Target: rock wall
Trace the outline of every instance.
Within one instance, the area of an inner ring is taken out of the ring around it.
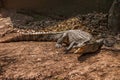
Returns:
[[[111,4],[113,0],[3,0],[4,2],[5,8],[10,8],[19,9],[24,8],[37,10],[42,12],[53,13],[61,14],[65,14],[69,15],[67,14],[80,13],[84,13],[96,11],[101,11],[105,12],[108,11]]]
[[[120,33],[120,0],[114,0],[114,1],[109,11],[108,22],[109,29],[110,27],[112,32],[113,31],[115,33]]]

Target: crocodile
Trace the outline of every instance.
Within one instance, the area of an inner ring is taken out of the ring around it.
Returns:
[[[63,43],[64,44],[68,45],[66,49],[65,48],[65,53],[68,53],[70,50],[75,49],[77,50],[73,53],[76,53],[82,50],[82,53],[95,52],[100,49],[103,44],[106,43],[104,39],[100,39],[96,40],[90,33],[80,30],[66,30],[68,31],[54,32],[43,32],[27,33],[16,33],[13,35],[14,34],[10,35],[3,35],[5,36],[2,38],[4,39],[0,39],[0,43],[14,42],[23,41],[47,41],[56,42],[56,43],[55,47],[58,48],[59,48],[63,47]],[[4,37],[8,37],[6,38],[4,38]]]
[[[58,48],[62,47],[62,44],[65,43],[67,45],[69,45],[67,49],[66,49],[67,51],[71,50],[73,46],[71,45],[76,44],[78,47],[84,44],[86,42],[90,41],[92,39],[92,35],[90,33],[80,30],[66,30],[68,31],[54,32],[42,32],[28,33],[16,33],[13,35],[12,36],[8,35],[4,36],[3,39],[0,39],[0,43],[14,42],[21,41],[48,41],[57,42],[55,46]],[[6,37],[8,38],[5,38]]]

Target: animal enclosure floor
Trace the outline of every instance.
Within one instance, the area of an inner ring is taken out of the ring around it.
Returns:
[[[78,55],[80,54],[71,54],[73,53],[68,54],[64,54],[64,49],[56,49],[55,47],[55,43],[51,42],[12,42],[10,43],[0,43],[0,80],[120,80],[120,52],[118,51],[101,50],[100,52],[96,53],[89,54],[85,54],[81,56]],[[11,28],[11,24],[12,18],[8,17],[7,17],[2,18],[1,16],[2,16],[0,13],[0,35],[4,33]],[[23,16],[17,18],[22,18],[14,21],[18,21],[17,25],[21,22],[25,22],[23,18],[29,19]],[[74,20],[72,19],[70,23],[70,25],[73,24]],[[51,23],[52,22],[47,21],[47,23]],[[6,14],[3,12],[3,13],[1,12],[2,14]],[[67,23],[69,23],[68,20]],[[63,21],[62,25],[64,23]]]
[[[55,43],[49,42],[15,42],[13,43],[0,43],[0,67],[1,65],[0,78],[3,79],[13,79],[11,80],[18,79],[23,79],[23,80],[27,79],[34,80],[32,79],[43,80],[89,80],[93,79],[100,80],[119,80],[120,78],[120,56],[119,52],[105,51],[102,50],[98,53],[90,54],[86,54],[80,57],[79,58],[79,54],[64,54],[62,49],[55,49]]]

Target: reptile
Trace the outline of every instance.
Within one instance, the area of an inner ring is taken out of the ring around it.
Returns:
[[[76,46],[73,48],[74,50],[73,54],[74,52],[75,54],[78,53],[80,54],[80,56],[85,53],[93,53],[98,51],[102,49],[101,48],[103,45],[103,41],[105,40],[101,39],[97,39],[99,40],[92,41],[85,43],[80,47],[76,47]]]
[[[0,43],[12,42],[23,41],[48,41],[57,42],[56,45],[57,49],[58,48],[62,47],[63,42],[64,43],[68,45],[69,45],[67,49],[69,51],[73,46],[71,45],[76,44],[78,46],[84,45],[82,44],[92,39],[92,35],[90,33],[80,30],[66,30],[68,31],[54,32],[42,32],[28,33],[16,33],[13,35],[14,34],[10,35],[6,35],[2,38],[4,39],[0,39]]]
[[[101,48],[101,47],[104,43],[104,39],[95,40],[91,34],[87,32],[80,30],[66,30],[68,31],[54,32],[43,32],[27,33],[16,33],[13,35],[4,35],[3,39],[0,39],[0,43],[14,42],[21,41],[49,41],[56,42],[56,48],[61,48],[63,45],[63,43],[69,46],[65,49],[65,53],[67,53],[71,50],[74,49],[78,48],[77,49],[74,53],[76,53],[80,51],[82,49],[83,49],[82,52],[85,53],[90,52],[94,52]],[[7,38],[4,38],[5,37]]]

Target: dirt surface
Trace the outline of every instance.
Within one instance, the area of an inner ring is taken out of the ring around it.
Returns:
[[[90,54],[86,54],[80,57],[79,58],[79,54],[65,54],[64,55],[63,50],[58,49],[60,50],[55,49],[54,44],[55,43],[45,42],[18,42],[14,43],[1,43],[0,46],[0,54],[1,72],[1,79],[23,79],[29,79],[34,80],[32,79],[45,80],[88,80],[95,80],[93,79],[100,80],[119,80],[120,78],[120,57],[119,52],[105,51],[101,50],[99,53]]]
[[[53,42],[35,42],[29,41],[31,42],[18,42],[4,43],[0,43],[0,79],[3,80],[120,80],[120,51],[101,50],[100,52],[94,53],[85,54],[81,56],[78,55],[80,54],[74,54],[70,53],[68,54],[64,54],[64,49],[56,49],[55,47],[55,43]],[[11,28],[10,23],[10,18],[6,17],[8,18],[1,18],[0,21],[0,34],[2,34],[4,33]]]

